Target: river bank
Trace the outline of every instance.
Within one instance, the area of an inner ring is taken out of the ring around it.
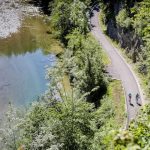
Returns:
[[[35,15],[39,14],[39,10],[38,7],[35,7],[27,5],[22,4],[19,0],[0,0],[0,39],[9,37],[12,34],[18,31],[21,26],[22,22],[22,21],[26,15]]]

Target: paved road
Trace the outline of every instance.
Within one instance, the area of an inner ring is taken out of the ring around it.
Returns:
[[[111,65],[107,68],[109,68],[109,72],[112,76],[121,80],[125,91],[126,96],[126,100],[128,117],[128,122],[127,124],[133,119],[135,118],[139,110],[140,107],[141,106],[136,103],[136,99],[135,97],[138,92],[140,94],[138,85],[135,78],[134,77],[132,72],[129,68],[127,64],[121,56],[117,50],[107,39],[103,33],[99,25],[98,13],[95,9],[93,12],[94,16],[91,18],[91,22],[92,26],[93,26],[92,31],[93,34],[100,43],[104,49],[108,54],[111,60]],[[128,94],[131,93],[132,93],[132,97],[131,101],[132,105],[129,103],[129,99]],[[142,104],[140,99],[138,103]]]

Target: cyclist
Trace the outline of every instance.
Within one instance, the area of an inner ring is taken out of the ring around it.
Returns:
[[[136,102],[138,105],[138,101],[140,97],[138,93],[136,95]]]
[[[129,96],[129,102],[131,105],[131,102],[132,94],[130,92],[128,96]]]

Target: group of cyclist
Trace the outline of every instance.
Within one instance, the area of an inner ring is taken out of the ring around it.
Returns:
[[[136,103],[139,104],[140,95],[137,93],[136,96]],[[132,94],[130,92],[128,96],[129,96],[129,102],[131,105],[131,102]]]

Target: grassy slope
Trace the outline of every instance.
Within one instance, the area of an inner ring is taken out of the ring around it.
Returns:
[[[97,116],[97,121],[100,125],[100,127],[96,133],[95,135],[93,147],[96,147],[95,150],[100,149],[114,149],[113,140],[115,135],[114,135],[116,130],[121,129],[123,129],[125,126],[125,100],[124,93],[121,82],[118,80],[113,80],[109,83],[107,93],[101,103],[101,107],[95,112],[99,115],[95,115]]]
[[[114,127],[119,128],[117,127],[122,127],[123,123],[125,120],[125,99],[124,92],[122,86],[121,81],[117,80],[113,80],[112,83],[111,81],[108,87],[108,91],[107,94],[110,100],[110,104],[111,102],[113,109],[114,107]]]

